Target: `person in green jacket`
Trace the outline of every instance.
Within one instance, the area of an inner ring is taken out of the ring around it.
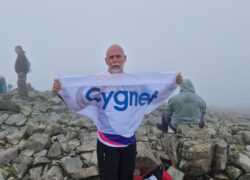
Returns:
[[[204,100],[198,95],[196,94],[195,89],[190,79],[184,79],[181,84],[180,87],[180,92],[176,95],[169,99],[168,104],[168,110],[162,114],[162,124],[158,127],[164,132],[168,132],[168,130],[169,126],[175,133],[177,130],[177,126],[181,124],[196,124],[198,127],[203,128],[205,124],[204,118],[203,118],[206,112],[206,104]]]

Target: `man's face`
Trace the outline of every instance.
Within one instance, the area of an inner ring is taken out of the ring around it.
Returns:
[[[107,51],[105,60],[107,65],[108,65],[108,69],[110,73],[121,73],[123,72],[124,64],[126,61],[126,56],[123,51],[123,50],[120,46],[116,45],[112,45]]]

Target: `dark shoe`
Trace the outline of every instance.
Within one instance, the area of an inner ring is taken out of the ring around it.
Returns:
[[[197,176],[196,175],[195,180],[206,180],[207,178],[202,175],[203,176]]]
[[[156,127],[164,133],[168,133],[168,129],[166,129],[161,125],[163,124],[158,123],[157,122]]]
[[[200,124],[199,122],[199,127],[202,128],[204,128],[205,124],[205,121],[202,117]]]

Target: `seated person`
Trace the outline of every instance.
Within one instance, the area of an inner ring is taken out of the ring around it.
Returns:
[[[178,125],[189,124],[197,124],[200,128],[204,128],[205,122],[203,118],[206,112],[206,104],[204,100],[198,95],[195,92],[194,86],[193,86],[192,82],[188,79],[184,79],[181,84],[180,87],[180,92],[176,95],[169,99],[168,103],[168,107],[167,111],[163,113],[162,118],[162,124],[157,126],[164,132],[168,132],[168,127],[169,127],[175,132],[177,131],[177,127]]]
[[[6,93],[7,91],[7,87],[6,82],[4,76],[1,76],[0,74],[0,93]]]

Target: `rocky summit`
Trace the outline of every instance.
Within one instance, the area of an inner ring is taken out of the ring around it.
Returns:
[[[0,180],[13,180],[17,179],[30,180],[60,180],[83,179],[94,180],[98,179],[98,170],[96,154],[96,128],[92,121],[86,117],[81,117],[68,109],[62,100],[49,91],[41,92],[32,89],[29,93],[29,97],[25,98],[19,97],[16,90],[0,95]],[[204,130],[191,125],[179,126],[176,134],[172,133],[165,134],[156,128],[156,124],[161,122],[161,114],[168,107],[164,105],[145,117],[140,127],[136,132],[137,140],[137,157],[135,175],[141,174],[153,169],[159,165],[166,169],[172,176],[174,180],[190,179],[199,180],[227,180],[231,179],[246,180],[250,180],[250,115],[249,111],[231,111],[223,109],[214,108],[210,108],[205,116],[206,124]]]

